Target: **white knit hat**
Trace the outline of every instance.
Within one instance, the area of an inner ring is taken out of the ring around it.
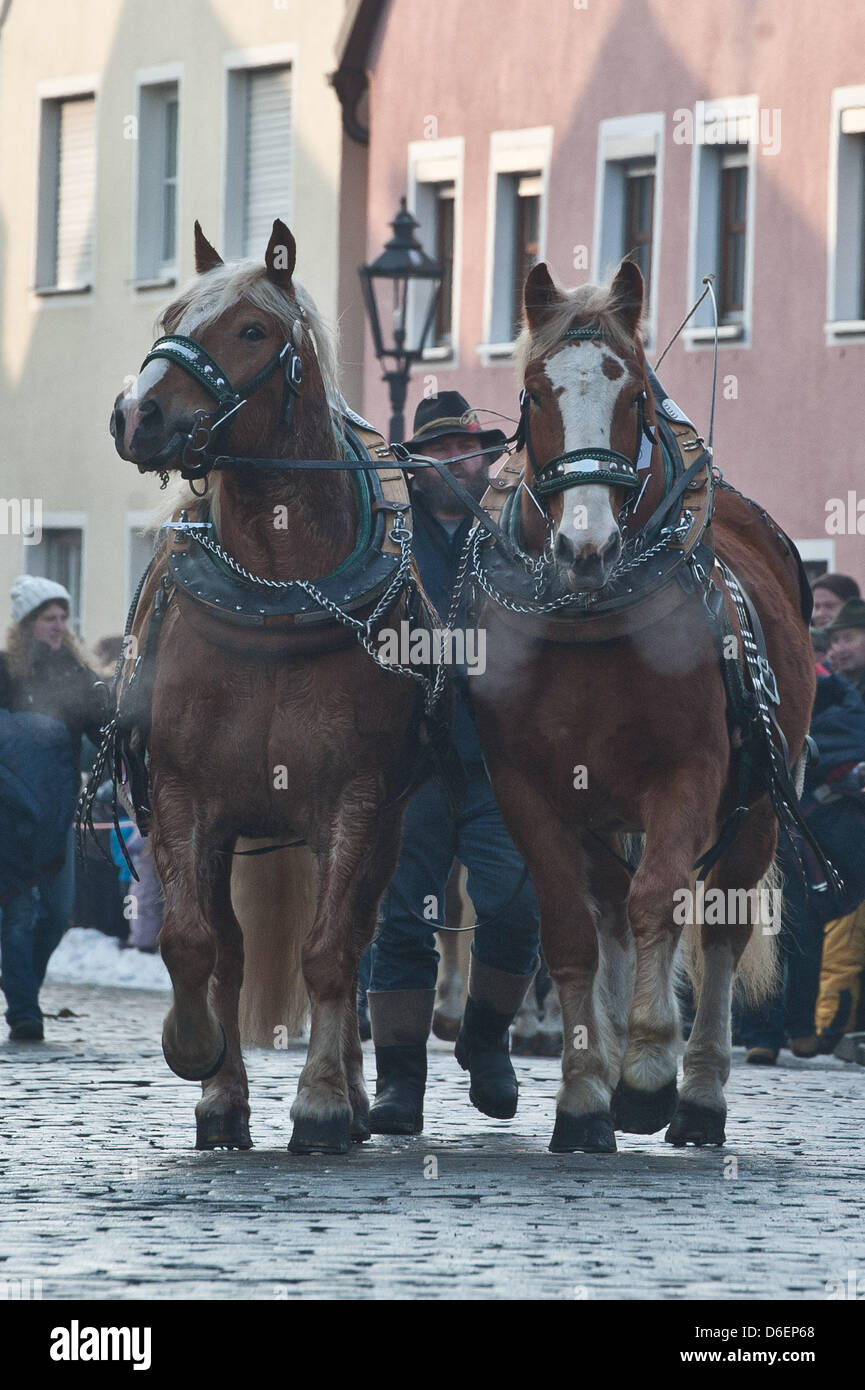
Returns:
[[[65,603],[68,610],[71,606],[71,596],[63,585],[43,577],[26,574],[17,576],[11,592],[13,621],[20,623],[29,615],[46,603],[52,601]]]

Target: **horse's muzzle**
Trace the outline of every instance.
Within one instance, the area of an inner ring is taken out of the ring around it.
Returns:
[[[578,553],[575,545],[571,538],[561,532],[556,536],[555,555],[558,578],[563,587],[573,593],[593,592],[605,587],[621,555],[622,543],[620,535],[616,530],[600,550],[586,548]]]

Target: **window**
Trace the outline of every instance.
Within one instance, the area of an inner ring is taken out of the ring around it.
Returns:
[[[747,154],[735,149],[723,149],[721,153],[720,166],[721,182],[717,296],[721,323],[740,319],[744,308],[747,200]]]
[[[539,258],[542,176],[538,170],[530,170],[500,173],[496,176],[496,227],[493,278],[493,296],[490,338],[494,344],[510,345],[522,329],[524,283],[528,272]]]
[[[692,175],[691,210],[691,232],[689,252],[689,295],[695,300],[702,291],[703,276],[713,272],[719,319],[719,340],[747,345],[750,339],[754,220],[753,209],[755,162],[759,129],[757,97],[747,97],[697,103]],[[682,334],[690,346],[711,345],[714,337],[711,301],[707,296]]]
[[[275,216],[289,223],[292,215],[293,155],[292,150],[292,67],[288,63],[232,69],[229,73],[228,112],[228,137],[226,171],[226,242],[230,256],[260,258],[269,239]]]
[[[594,241],[593,279],[599,282],[609,278],[622,259],[629,258],[639,266],[645,283],[643,330],[647,345],[654,343],[655,311],[652,287],[659,249],[660,221],[660,198],[665,120],[663,113],[647,113],[642,115],[604,120],[599,124]]]
[[[36,282],[38,293],[87,290],[91,288],[93,271],[93,227],[95,208],[96,157],[96,100],[92,93],[42,100],[41,125]]]
[[[848,341],[853,334],[865,342],[865,87],[838,89],[833,93],[830,143],[829,184],[827,311],[827,341]]]
[[[453,282],[455,214],[455,188],[453,183],[435,185],[435,260],[443,267],[444,273],[437,303],[432,342],[433,347],[452,347],[453,309]]]
[[[533,264],[543,257],[546,235],[548,177],[552,146],[552,126],[523,130],[493,132],[491,136],[487,212],[487,248],[484,317],[485,341],[477,348],[483,362],[511,356],[515,337],[522,327],[522,306],[525,277]]]
[[[460,137],[438,140],[418,140],[408,146],[407,202],[419,225],[415,234],[425,251],[443,267],[444,273],[433,320],[423,357],[456,365],[459,334],[460,259],[461,249],[460,228],[462,200],[464,140]],[[423,304],[410,285],[408,311],[413,333],[422,327],[417,320]]]
[[[651,300],[652,244],[655,170],[654,162],[630,161],[624,166],[625,186],[625,197],[622,257],[629,256],[640,268],[646,288],[646,301]]]
[[[511,314],[512,331],[514,339],[522,329],[523,291],[527,274],[538,259],[541,191],[542,181],[540,173],[510,176],[513,181],[514,217],[514,243],[512,255],[513,271]]]
[[[44,526],[39,545],[25,547],[27,573],[44,577],[64,585],[71,597],[70,621],[77,630],[80,626],[81,610],[81,586],[83,535],[81,527]]]
[[[138,217],[136,255],[136,279],[139,285],[170,283],[176,278],[177,242],[179,97],[178,82],[143,83],[139,88],[138,163]]]
[[[830,539],[823,538],[819,539],[798,539],[794,542],[802,558],[804,567],[809,581],[812,585],[820,575],[833,571],[835,567],[835,542]]]

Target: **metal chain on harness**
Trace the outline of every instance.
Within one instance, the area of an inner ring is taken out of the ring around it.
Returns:
[[[515,613],[540,616],[567,608],[589,610],[593,604],[608,596],[609,585],[585,595],[567,593],[546,601],[540,601],[539,590],[545,580],[546,562],[543,556],[532,562],[527,555],[526,560],[534,567],[532,571],[536,580],[536,600],[531,603],[520,603],[501,592],[488,577],[481,562],[481,546],[486,538],[480,525],[469,535],[473,542],[472,556],[473,566],[473,577],[487,596],[501,606]],[[656,543],[644,551],[637,553],[617,566],[612,577],[614,581],[630,573],[668,549],[675,534],[674,528],[664,528],[660,538]]]
[[[364,621],[355,618],[326,596],[313,581],[300,579],[288,580],[275,580],[253,574],[218,543],[200,534],[195,535],[198,544],[248,582],[264,586],[273,590],[300,589],[339,623],[354,631],[360,645],[381,669],[399,675],[409,676],[420,683],[424,690],[424,708],[427,715],[432,714],[444,688],[445,674],[443,663],[439,662],[434,680],[430,681],[425,673],[397,662],[383,661],[373,641],[373,634],[378,621],[385,616],[401,592],[416,587],[411,568],[412,553],[411,546],[412,533],[404,526],[395,524],[388,535],[400,548],[399,563],[391,580],[372,612]]]

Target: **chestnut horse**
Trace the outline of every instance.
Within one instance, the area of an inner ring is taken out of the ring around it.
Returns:
[[[161,628],[153,690],[150,759],[153,852],[165,895],[165,918],[159,941],[175,993],[162,1033],[165,1058],[176,1075],[203,1083],[196,1111],[198,1148],[249,1148],[249,1102],[237,1012],[246,955],[245,1040],[273,1046],[299,1031],[310,996],[310,1046],[291,1111],[293,1152],[346,1152],[350,1141],[369,1137],[356,1009],[356,966],[373,934],[377,905],[396,863],[407,769],[417,766],[416,684],[382,668],[334,622],[329,649],[264,652],[238,649],[229,623],[203,634],[173,592]],[[117,400],[111,425],[118,453],[145,471],[180,469],[193,439],[200,442],[218,427],[223,471],[209,475],[209,514],[224,555],[262,581],[314,580],[337,569],[356,549],[360,492],[349,472],[231,467],[231,459],[340,459],[332,406],[340,401],[328,331],[301,287],[294,285],[295,242],[287,226],[276,220],[263,263],[224,264],[196,226],[196,280],[166,309],[162,323],[176,355],[149,359]],[[175,359],[184,352],[219,384],[254,382],[228,428],[214,412],[212,394]],[[232,859],[239,836],[308,844],[259,858]]]
[[[539,617],[510,609],[488,589],[482,620],[487,630],[487,668],[472,685],[481,736],[500,810],[531,873],[540,903],[542,948],[559,993],[564,1016],[563,1082],[557,1100],[552,1151],[616,1151],[614,1130],[649,1134],[670,1123],[666,1138],[672,1143],[723,1143],[730,1054],[731,987],[736,970],[753,997],[760,997],[774,977],[773,921],[752,927],[753,905],[699,931],[700,913],[677,910],[694,901],[695,863],[714,843],[737,799],[736,762],[727,725],[725,685],[701,585],[664,591],[665,613],[620,609],[613,628],[594,636],[591,604],[611,591],[623,553],[623,513],[637,480],[647,480],[640,507],[652,510],[664,494],[664,467],[639,327],[644,289],[638,268],[625,261],[609,286],[560,290],[542,263],[532,269],[525,284],[525,327],[518,349],[525,387],[523,485],[513,496],[522,547],[578,605],[573,640],[551,640]],[[778,717],[792,755],[800,755],[808,729],[815,679],[807,626],[801,612],[797,562],[764,513],[732,490],[718,489],[714,509],[714,550],[746,588],[759,614],[781,695]],[[743,823],[706,878],[705,889],[748,890],[771,883],[778,825],[764,783],[753,777]],[[677,1095],[678,1018],[673,961],[684,923],[697,1012],[684,1055],[684,1080]],[[540,471],[552,464],[543,478],[582,470],[573,487],[538,487]],[[644,835],[643,855],[633,872],[621,837]],[[708,564],[734,629],[735,617],[723,573]],[[711,492],[708,461],[702,482]]]

